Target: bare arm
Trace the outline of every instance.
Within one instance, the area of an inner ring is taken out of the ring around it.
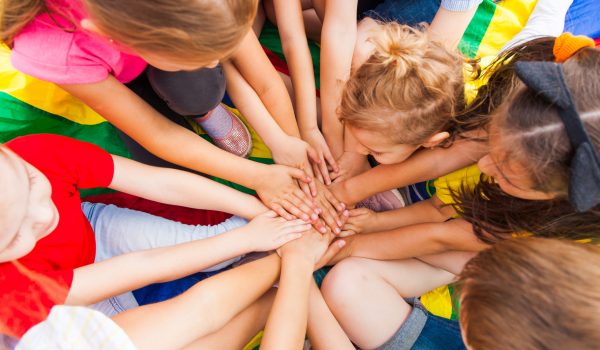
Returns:
[[[325,5],[325,16],[323,24],[321,43],[321,88],[322,126],[325,137],[335,158],[339,158],[342,154],[344,149],[344,131],[336,111],[340,103],[343,84],[349,79],[353,52],[356,41],[357,30],[356,17],[357,0],[326,0]]]
[[[219,149],[192,132],[168,120],[116,79],[110,76],[102,82],[91,84],[63,85],[61,87],[85,103],[152,153],[170,162],[204,173],[220,177],[250,188],[255,189],[265,204],[286,218],[292,218],[291,214],[296,215],[302,211],[310,216],[314,211],[309,209],[312,205],[309,198],[299,189],[296,180],[307,183],[311,181],[302,170],[287,167],[267,165],[245,159]]]
[[[478,7],[479,6],[473,6],[466,11],[450,11],[441,7],[436,14],[428,30],[432,40],[438,41],[445,44],[450,49],[455,49],[460,41],[463,35],[474,15]]]
[[[251,219],[268,210],[257,198],[195,174],[179,170],[149,166],[129,159],[113,155],[115,169],[113,179],[109,187],[115,190],[163,203],[199,209],[210,209],[230,213],[247,219]]]
[[[143,306],[117,315],[113,319],[127,334],[139,349],[158,349],[181,348],[191,343],[195,340],[219,330],[235,316],[256,300],[268,290],[276,280],[280,271],[280,260],[276,253],[268,257],[252,262],[222,273],[200,282],[178,297],[160,303]]]
[[[418,152],[402,163],[390,165],[380,165],[362,174],[331,186],[331,190],[338,199],[348,205],[353,205],[362,200],[378,193],[438,177],[472,164],[476,162],[487,153],[487,144],[482,142],[462,140],[456,142],[449,148],[424,149]]]
[[[276,218],[274,212],[268,212],[256,218],[246,226],[215,236],[172,246],[128,253],[75,269],[72,283],[65,304],[72,305],[89,305],[113,296],[151,284],[173,280],[202,270],[228,259],[253,251],[266,251],[275,249],[289,241],[297,238],[311,226],[299,220],[287,221],[281,218]]]
[[[396,260],[436,254],[452,250],[469,251],[479,251],[485,249],[487,245],[479,241],[473,232],[471,224],[461,219],[455,219],[441,223],[429,223],[412,225],[389,231],[351,236],[349,242],[343,250],[341,256],[351,256],[382,260]]]
[[[329,309],[319,289],[314,281],[311,284],[309,301],[308,318],[308,336],[311,342],[312,348],[318,350],[322,349],[351,350],[355,349],[348,337],[335,318]]]

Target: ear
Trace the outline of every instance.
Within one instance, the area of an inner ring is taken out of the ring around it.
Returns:
[[[434,147],[438,145],[443,141],[450,137],[450,134],[447,132],[439,132],[430,137],[427,141],[422,144],[423,147],[429,148]]]

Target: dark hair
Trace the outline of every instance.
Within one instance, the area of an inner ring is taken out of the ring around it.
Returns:
[[[519,349],[524,350],[551,349],[597,349],[600,342],[600,287],[600,268],[600,246],[550,239],[522,238],[503,241],[480,253],[468,263],[462,272],[459,286],[462,292],[460,319],[466,342],[470,348],[477,350]]]
[[[554,200],[527,200],[513,197],[501,191],[499,187],[491,181],[483,180],[471,190],[464,188],[454,193],[455,207],[462,217],[473,224],[476,235],[482,240],[489,243],[506,237],[513,232],[527,232],[547,237],[561,237],[574,239],[600,237],[600,206],[584,213],[577,213],[568,201],[568,190],[569,167],[573,151],[556,107],[547,103],[524,85],[515,75],[513,70],[514,64],[520,57],[532,57],[527,55],[513,56],[509,63],[498,70],[499,77],[492,75],[490,82],[505,81],[504,86],[494,85],[502,91],[488,93],[490,115],[485,125],[492,119],[504,152],[503,157],[523,167],[530,176],[535,190],[557,194]],[[596,148],[600,149],[600,50],[585,48],[576,53],[563,64],[566,83],[571,91],[585,128]],[[500,92],[506,97],[496,97]],[[494,106],[501,99],[500,107]],[[540,44],[544,39],[537,39]]]

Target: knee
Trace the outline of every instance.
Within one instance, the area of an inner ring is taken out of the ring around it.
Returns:
[[[170,109],[182,116],[198,116],[206,114],[220,103],[225,93],[225,78],[220,65],[214,68],[204,68],[193,71],[187,71],[169,72],[150,67],[147,72],[150,83],[153,89],[160,98],[167,103]]]
[[[356,298],[361,298],[361,284],[365,282],[369,277],[369,271],[361,258],[347,258],[338,263],[327,275],[323,282],[321,289],[323,296],[332,309],[339,307],[344,307],[345,304],[351,303]]]

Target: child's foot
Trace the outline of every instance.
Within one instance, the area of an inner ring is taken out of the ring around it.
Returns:
[[[252,142],[250,134],[247,128],[241,120],[235,115],[220,104],[206,115],[198,118],[194,119],[211,138],[218,147],[229,152],[242,157],[248,156],[252,148]]]
[[[405,202],[399,191],[394,189],[386,192],[379,193],[364,200],[358,203],[357,203],[356,207],[364,207],[372,210],[376,212],[381,212],[401,208],[405,206]]]

